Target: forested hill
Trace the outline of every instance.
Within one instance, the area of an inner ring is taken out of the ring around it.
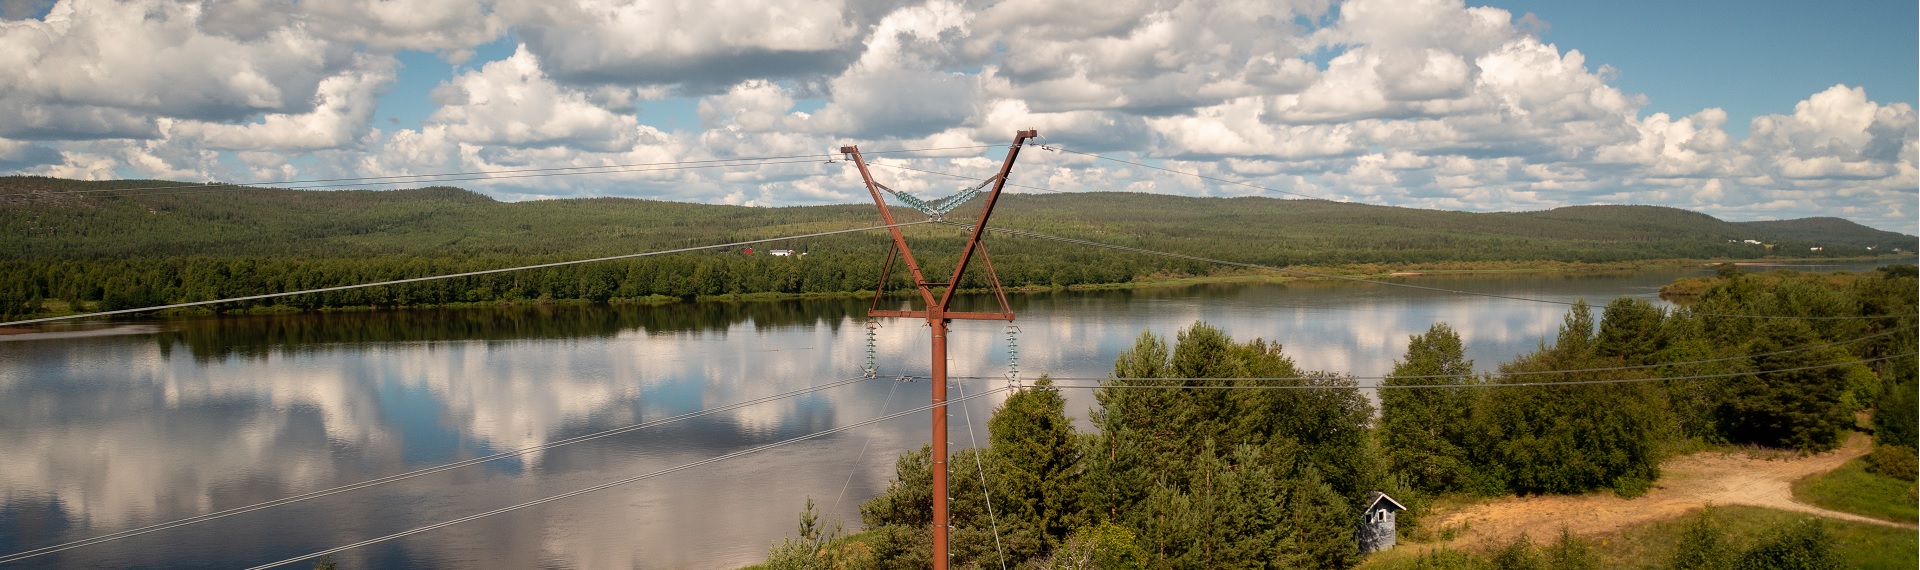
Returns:
[[[137,256],[255,256],[356,257],[390,255],[589,256],[790,235],[877,223],[870,205],[763,208],[604,198],[503,203],[466,190],[446,187],[387,191],[306,191],[234,187],[218,189],[155,189],[145,193],[60,194],[69,191],[184,184],[158,181],[84,182],[32,177],[0,177],[0,255],[15,259],[80,259]],[[1684,210],[1646,206],[1581,206],[1522,213],[1466,213],[1307,200],[1193,198],[1130,193],[1008,194],[996,214],[996,226],[1241,260],[1291,264],[1404,263],[1459,261],[1614,261],[1636,259],[1859,255],[1920,247],[1915,237],[1876,230],[1834,218],[1735,223]],[[897,208],[903,219],[919,219],[918,214]],[[1743,240],[1758,240],[1774,247],[1748,245]],[[802,250],[823,244],[793,244]]]
[[[311,191],[230,187],[189,189],[172,182],[81,182],[34,178],[0,178],[0,317],[78,310],[132,308],[466,272],[568,260],[797,236],[880,224],[870,205],[765,208],[604,198],[503,203],[457,187],[386,191]],[[1553,262],[1830,256],[1916,250],[1916,237],[1877,241],[1892,234],[1822,224],[1820,233],[1797,231],[1804,225],[1750,226],[1669,208],[1593,206],[1524,213],[1461,213],[1306,200],[1192,198],[1130,193],[1007,195],[995,215],[994,226],[1124,246],[1273,266],[1366,266],[1361,274],[1424,264],[1534,265]],[[418,306],[545,299],[693,298],[712,295],[839,293],[874,289],[889,243],[880,231],[758,243],[757,249],[799,249],[806,256],[745,255],[732,248],[290,297],[261,303],[295,308]],[[1008,287],[1114,284],[1164,276],[1212,275],[1235,268],[1199,261],[996,234],[989,242],[996,273]],[[909,226],[917,255],[934,275],[948,271],[965,237],[955,226]],[[152,188],[132,193],[70,193],[143,184]],[[961,280],[963,289],[987,286],[977,270]],[[924,219],[910,210],[894,209],[901,222]],[[890,288],[904,287],[905,271],[894,271]]]
[[[1890,243],[1912,243],[1912,236],[1872,229],[1844,219],[1831,217],[1815,217],[1790,220],[1742,222],[1738,224],[1762,235],[1772,236],[1776,240],[1867,247]],[[1909,251],[1913,249],[1902,247]]]

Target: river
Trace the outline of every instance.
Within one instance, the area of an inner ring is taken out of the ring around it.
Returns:
[[[869,355],[864,300],[346,313],[130,322],[0,338],[0,555],[267,501],[858,377]],[[761,561],[770,544],[792,531],[806,498],[857,527],[859,503],[885,489],[896,456],[925,444],[929,415],[919,414],[340,553],[341,568],[515,567],[730,568]],[[673,467],[925,405],[929,385],[881,378],[351,492],[28,559],[5,567],[241,567],[265,563]],[[1441,321],[1458,329],[1477,370],[1490,370],[1552,337],[1567,311],[1564,305],[1345,282],[1312,282],[1021,294],[1012,296],[1021,376],[1100,377],[1143,330],[1169,337],[1196,321],[1207,321],[1239,339],[1277,339],[1302,368],[1377,377],[1389,371],[1410,337]],[[1560,302],[1584,299],[1599,307],[1619,295],[1655,300],[1658,286],[1705,269],[1568,275],[1556,274],[1410,278],[1406,283]],[[950,369],[962,392],[976,393],[1006,384],[1009,350],[1005,323],[961,320],[953,325]],[[928,334],[924,323],[893,319],[873,334],[873,355],[882,376],[926,375]],[[985,438],[985,423],[1001,393],[953,410],[955,450]],[[1068,390],[1070,409],[1083,417],[1093,401],[1088,390]],[[1864,269],[1858,264],[1800,269]]]

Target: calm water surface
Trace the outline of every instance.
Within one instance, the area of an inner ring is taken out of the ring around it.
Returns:
[[[863,300],[650,306],[588,307],[230,318],[133,324],[75,332],[0,337],[0,555],[420,469],[858,376],[868,356]],[[760,561],[769,545],[791,531],[806,498],[857,526],[859,503],[885,488],[895,456],[924,444],[929,416],[924,412],[852,431],[342,553],[342,568],[460,567],[729,568]],[[926,404],[928,384],[880,379],[395,483],[36,558],[7,567],[235,567],[264,563],[675,466]],[[1156,290],[1046,293],[1014,296],[1022,376],[1100,377],[1144,329],[1166,336],[1202,319],[1238,338],[1278,340],[1302,368],[1374,376],[1388,372],[1410,337],[1441,321],[1458,329],[1478,370],[1489,370],[1553,336],[1565,306],[1339,282],[1284,285],[1219,285]],[[1701,271],[1676,270],[1603,275],[1416,278],[1421,285],[1598,305],[1621,295],[1655,300],[1658,286]],[[969,393],[1004,385],[1008,349],[1004,324],[974,321],[953,325],[950,372]],[[892,319],[873,335],[882,375],[925,375],[928,335],[923,323]],[[982,436],[997,394],[953,410],[955,448],[969,447],[968,415]],[[1082,416],[1094,400],[1086,390],[1072,390],[1069,405]]]

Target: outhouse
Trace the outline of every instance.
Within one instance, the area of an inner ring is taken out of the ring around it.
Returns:
[[[1362,518],[1357,534],[1361,554],[1390,549],[1396,544],[1396,513],[1407,509],[1385,493],[1375,492],[1370,494],[1366,507],[1362,512]]]

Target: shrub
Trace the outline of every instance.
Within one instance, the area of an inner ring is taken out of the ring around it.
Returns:
[[[1109,569],[1122,570],[1144,568],[1147,555],[1136,542],[1136,536],[1132,531],[1111,522],[1103,522],[1098,525],[1082,527],[1070,534],[1060,547],[1055,549],[1049,557],[1033,562],[1030,566],[1051,570]]]
[[[1877,445],[1867,457],[1867,470],[1872,473],[1893,477],[1908,481],[1915,481],[1920,474],[1920,455],[1915,449],[1899,445]]]
[[[1808,518],[1788,525],[1744,554],[1735,568],[1739,570],[1824,570],[1843,568],[1842,560],[1835,548],[1835,541],[1822,522],[1818,519]]]
[[[1714,508],[1707,507],[1689,521],[1683,529],[1674,555],[1668,566],[1674,570],[1727,570],[1733,567],[1737,553],[1728,540],[1726,531],[1714,517]]]
[[[1522,534],[1507,545],[1492,552],[1488,560],[1488,567],[1498,570],[1543,570],[1547,569],[1546,562],[1537,550],[1529,536]]]
[[[1593,545],[1572,535],[1569,529],[1563,526],[1559,540],[1545,548],[1546,567],[1556,570],[1597,570],[1601,567],[1598,555],[1594,550]]]

